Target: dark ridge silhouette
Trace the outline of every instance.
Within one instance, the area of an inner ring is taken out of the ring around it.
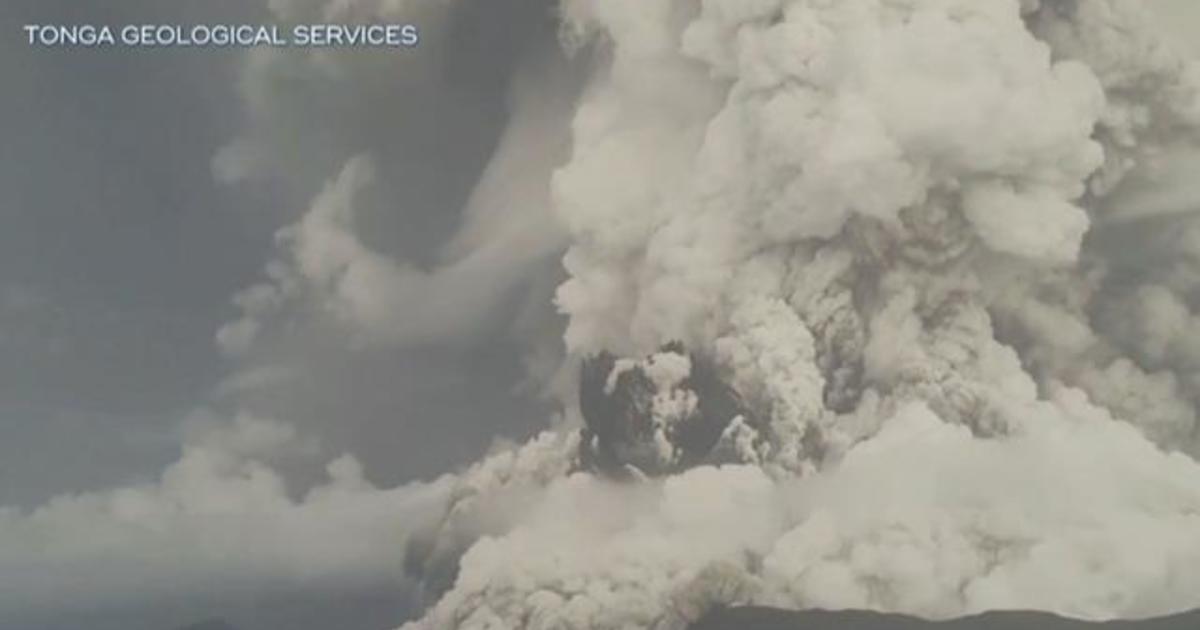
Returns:
[[[903,615],[886,614],[867,611],[832,611],[818,610],[798,611],[746,606],[714,609],[700,620],[690,626],[688,630],[1200,630],[1200,610],[1166,617],[1142,620],[1090,622],[1060,617],[1052,614],[1026,611],[995,612],[943,621],[931,621]]]
[[[209,619],[175,629],[177,630],[239,630],[229,623],[221,619]]]

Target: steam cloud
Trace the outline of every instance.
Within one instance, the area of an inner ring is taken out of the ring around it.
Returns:
[[[410,564],[430,576],[435,605],[405,629],[681,628],[714,604],[753,603],[790,607],[859,607],[943,617],[995,608],[1036,608],[1088,618],[1145,616],[1200,606],[1200,438],[1195,411],[1200,398],[1200,227],[1193,198],[1170,197],[1200,131],[1200,69],[1163,42],[1137,3],[1114,0],[760,0],[743,2],[660,0],[566,0],[561,6],[565,38],[596,65],[571,121],[572,155],[551,179],[553,205],[570,241],[557,302],[569,319],[565,340],[575,359],[606,351],[619,355],[605,392],[622,397],[619,372],[641,369],[646,440],[665,459],[625,461],[639,483],[616,483],[581,463],[589,437],[565,428],[480,463],[461,477],[446,515],[410,549]],[[672,425],[697,409],[675,341],[716,368],[750,413],[727,418],[712,465],[672,471]]]

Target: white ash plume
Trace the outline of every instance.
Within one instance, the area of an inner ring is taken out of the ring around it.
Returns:
[[[1116,0],[753,0],[566,0],[561,7],[569,36],[589,44],[602,63],[576,107],[571,160],[553,176],[554,204],[571,241],[557,303],[568,316],[567,348],[579,358],[612,352],[611,366],[590,378],[616,383],[635,366],[647,378],[646,395],[614,410],[648,409],[644,443],[609,453],[644,474],[638,483],[618,483],[573,462],[578,444],[564,437],[551,461],[570,474],[545,480],[516,516],[465,551],[454,585],[411,629],[682,628],[711,605],[750,602],[795,607],[858,607],[944,617],[994,608],[1035,608],[1089,618],[1144,616],[1200,606],[1200,472],[1196,406],[1200,401],[1200,344],[1195,343],[1200,302],[1200,223],[1192,211],[1140,212],[1122,182],[1161,175],[1160,158],[1190,152],[1200,124],[1197,67],[1161,42],[1135,3]],[[737,465],[675,466],[677,447],[654,402],[686,389],[647,376],[675,340],[677,358],[704,358],[747,411],[720,414],[721,434],[711,452]]]

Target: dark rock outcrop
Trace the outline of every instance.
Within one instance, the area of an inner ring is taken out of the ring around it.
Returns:
[[[691,625],[689,630],[993,630],[1200,630],[1200,610],[1173,616],[1151,619],[1130,621],[1090,622],[1065,618],[1045,613],[1020,611],[1008,612],[991,612],[979,615],[943,621],[932,621],[901,615],[894,615],[865,611],[794,611],[757,607],[731,607],[715,609],[699,621]]]
[[[723,433],[736,417],[751,422],[750,414],[736,391],[722,380],[715,366],[701,355],[687,352],[680,343],[663,346],[660,352],[635,361],[621,361],[607,352],[583,361],[580,379],[579,402],[585,424],[580,445],[580,461],[583,468],[617,477],[626,476],[633,472],[651,476],[670,474],[704,463],[714,463],[713,453]],[[652,375],[658,361],[687,366],[687,372],[676,381],[667,382]]]
[[[238,630],[229,623],[221,619],[209,619],[185,626],[176,630]]]

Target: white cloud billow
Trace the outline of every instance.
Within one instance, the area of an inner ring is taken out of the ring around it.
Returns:
[[[715,362],[764,422],[731,430],[742,465],[707,467],[624,485],[581,472],[554,477],[506,472],[488,483],[486,463],[463,476],[460,487],[522,488],[526,508],[465,551],[456,583],[411,629],[681,628],[716,603],[755,603],[791,607],[868,608],[943,617],[996,608],[1035,608],[1088,618],[1140,617],[1200,606],[1200,438],[1194,412],[1200,400],[1200,351],[1190,340],[1200,283],[1196,214],[1177,201],[1153,266],[1131,262],[1120,249],[1134,238],[1112,204],[1157,203],[1124,190],[1121,182],[1148,176],[1158,154],[1193,150],[1200,118],[1200,73],[1159,38],[1137,3],[1114,0],[762,1],[568,0],[562,6],[570,39],[589,43],[602,63],[577,106],[571,158],[553,177],[555,210],[571,238],[557,303],[568,316],[568,350],[642,355],[676,339]],[[574,443],[566,438],[557,449],[525,447],[531,470],[572,469]],[[466,515],[483,495],[467,491],[455,499]],[[452,511],[441,529],[459,532]]]
[[[154,481],[107,491],[60,496],[32,510],[0,509],[0,565],[5,575],[5,588],[0,590],[0,607],[6,614],[66,612],[185,600],[203,592],[207,597],[230,598],[244,591],[284,594],[295,588],[335,589],[392,582],[399,589],[403,582],[395,558],[378,552],[403,542],[407,534],[437,520],[450,487],[450,478],[382,490],[363,479],[361,465],[348,455],[328,462],[326,480],[295,498],[279,473],[266,462],[289,453],[303,455],[310,447],[289,425],[240,415],[233,421],[191,436],[180,457]]]

